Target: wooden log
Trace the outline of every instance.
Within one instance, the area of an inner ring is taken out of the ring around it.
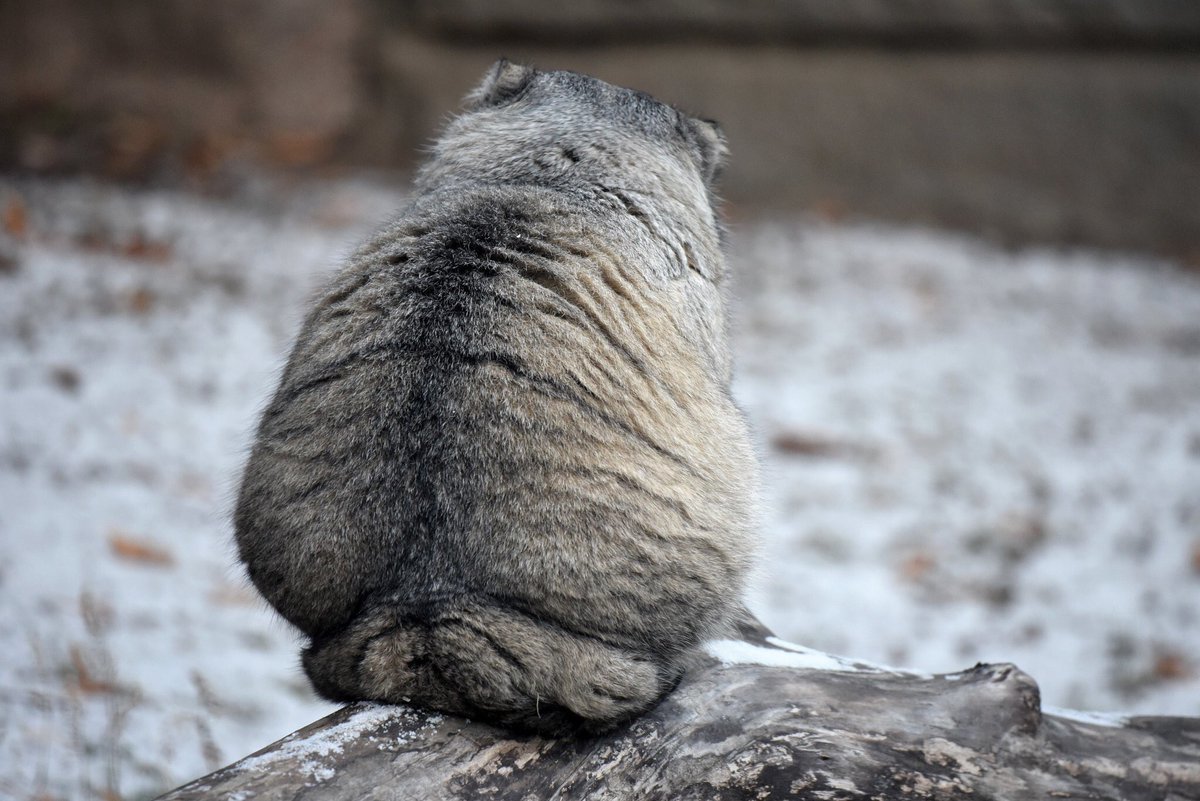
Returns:
[[[578,741],[515,736],[487,725],[400,706],[353,704],[234,764],[165,795],[162,801],[326,799],[421,799],[808,799],[1119,799],[1135,801],[1200,799],[1200,719],[1114,716],[1043,711],[1035,681],[1011,664],[982,664],[954,674],[923,675],[873,666],[782,643],[757,623],[745,623],[739,640],[712,642],[685,681],[652,712],[608,736]]]

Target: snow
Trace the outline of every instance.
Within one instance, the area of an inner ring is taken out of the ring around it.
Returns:
[[[280,747],[266,754],[251,757],[238,763],[237,767],[239,771],[256,773],[270,770],[281,761],[296,760],[314,784],[330,780],[335,774],[336,757],[342,753],[348,744],[362,737],[374,738],[372,734],[389,721],[411,719],[415,717],[413,712],[405,707],[361,702],[346,720],[304,738],[286,742]],[[415,737],[415,732],[408,731],[400,734],[388,745],[395,747]],[[442,721],[441,715],[426,718],[420,731],[433,727]]]
[[[1048,702],[1083,709],[1197,715],[1200,702],[1200,279],[1151,259],[1091,252],[1005,251],[962,237],[865,225],[839,227],[810,222],[806,225],[761,225],[746,231],[736,245],[742,267],[738,394],[763,440],[768,469],[768,534],[754,606],[781,637],[821,650],[943,674],[977,661],[1014,662],[1037,679]],[[766,444],[796,433],[823,446],[792,454]]]
[[[747,664],[821,671],[887,673],[928,677],[928,674],[919,674],[818,651],[771,637],[767,642],[776,647],[770,648],[739,640],[714,640],[705,644],[704,650],[724,665]]]
[[[782,638],[806,644],[793,654],[729,642],[709,645],[722,659],[779,659],[862,669],[875,662],[946,674],[980,661],[1013,661],[1039,681],[1048,704],[1132,714],[1200,715],[1200,278],[1146,257],[1042,250],[1006,251],[970,239],[925,231],[802,219],[742,224],[732,238],[737,303],[737,396],[757,429],[766,466],[765,537],[751,605]],[[148,797],[249,754],[335,708],[312,697],[297,666],[298,639],[249,590],[234,559],[228,515],[249,439],[315,281],[402,198],[390,188],[356,180],[263,190],[220,201],[182,193],[0,179],[0,208],[26,208],[29,223],[0,232],[0,595],[7,613],[0,621],[1,798]],[[312,757],[314,782],[324,775],[339,740]]]
[[[1064,708],[1043,704],[1042,709],[1044,714],[1055,716],[1076,722],[1101,727],[1119,728],[1128,725],[1130,721],[1130,716],[1113,713],[1090,712]]]
[[[730,665],[745,664],[795,668],[814,670],[856,670],[838,658],[819,652],[798,653],[793,651],[768,648],[737,640],[714,640],[705,644],[705,651],[723,664]]]

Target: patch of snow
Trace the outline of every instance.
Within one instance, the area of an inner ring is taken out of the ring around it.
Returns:
[[[723,664],[747,664],[833,671],[856,671],[856,668],[833,656],[819,652],[801,652],[771,648],[766,648],[743,641],[733,640],[716,640],[705,643],[704,650]]]
[[[235,766],[235,770],[255,772],[267,770],[282,761],[295,759],[307,774],[317,782],[327,781],[335,775],[334,767],[325,758],[342,754],[347,744],[367,736],[374,743],[378,738],[371,736],[380,726],[398,718],[415,719],[414,712],[404,707],[360,702],[351,716],[337,725],[303,738],[287,738],[281,746],[269,753],[244,759]],[[426,729],[441,723],[441,716],[430,716],[422,728]],[[412,739],[416,735],[404,732],[397,739],[398,744]]]
[[[1128,715],[1113,713],[1090,712],[1043,705],[1042,710],[1045,714],[1077,722],[1096,726],[1121,728],[1129,725],[1130,719]]]
[[[306,737],[287,738],[283,745],[268,754],[244,760],[238,764],[243,768],[267,765],[282,759],[302,758],[342,753],[346,744],[370,733],[380,726],[397,718],[408,718],[413,716],[413,712],[405,707],[370,703],[360,703],[348,718],[335,726],[325,728],[314,734]]]
[[[767,537],[751,606],[779,636],[822,650],[942,674],[979,662],[1014,662],[1038,681],[1045,699],[1064,706],[1154,714],[1200,715],[1200,390],[1200,276],[1145,257],[1084,251],[1002,250],[964,237],[874,225],[836,226],[813,222],[750,225],[733,238],[738,318],[735,393],[759,433],[766,462]]]
[[[774,637],[766,637],[767,642],[776,647],[816,659],[822,656],[827,657],[836,663],[845,666],[837,669],[869,672],[881,672],[925,678],[932,678],[932,675],[841,656],[834,655],[812,649]]]
[[[715,640],[705,643],[704,650],[724,665],[747,664],[824,671],[886,673],[932,678],[931,676],[893,668],[835,655],[807,648],[769,636],[766,640],[774,647],[770,648],[739,640]]]
[[[826,670],[886,662],[944,674],[978,661],[1015,662],[1038,681],[1049,704],[1146,714],[1200,715],[1200,313],[1200,278],[1147,258],[1080,251],[1005,251],[965,238],[918,230],[794,221],[749,224],[731,238],[738,315],[735,393],[761,437],[767,477],[766,542],[752,605],[779,636],[856,659],[825,658]],[[0,240],[0,585],[1,704],[0,797],[150,797],[237,759],[334,710],[312,695],[297,665],[299,639],[252,593],[236,564],[228,513],[250,438],[315,283],[402,199],[400,193],[355,181],[307,187],[292,200],[210,200],[175,192],[140,192],[89,183],[0,180],[0,204],[18,196],[28,209],[28,233]],[[725,657],[822,663],[816,652],[716,647]],[[315,778],[335,752],[313,755]]]
[[[0,242],[0,251],[16,261],[10,272],[0,272],[0,592],[6,613],[0,620],[0,697],[6,722],[0,742],[0,797],[151,797],[235,760],[336,709],[313,695],[298,667],[298,638],[250,589],[235,561],[228,514],[246,448],[312,286],[384,210],[372,190],[359,197],[352,185],[315,197],[310,208],[281,213],[167,192],[133,192],[91,183],[0,182],[0,205],[18,197],[28,208],[28,234]],[[350,203],[352,198],[361,219],[357,230],[323,227],[318,211],[327,203]]]

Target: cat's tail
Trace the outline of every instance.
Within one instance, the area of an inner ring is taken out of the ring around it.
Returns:
[[[315,640],[303,653],[303,666],[316,691],[334,701],[371,700],[415,705],[550,735],[604,732],[650,708],[678,682],[680,670],[656,661],[652,655],[627,650],[502,607],[476,604],[452,604],[430,614],[414,616],[412,610],[384,605],[369,609],[336,635]]]

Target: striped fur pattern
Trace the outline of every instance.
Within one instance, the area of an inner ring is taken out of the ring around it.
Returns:
[[[739,605],[751,551],[756,468],[746,426],[729,393],[730,369],[722,288],[725,268],[710,188],[725,150],[717,128],[646,96],[573,73],[539,71],[501,61],[434,147],[408,208],[353,256],[324,292],[302,328],[276,394],[265,411],[235,511],[237,542],[252,581],[277,611],[310,638],[302,663],[316,690],[330,699],[405,702],[549,734],[602,732],[650,707],[678,681],[690,650],[725,627]]]

